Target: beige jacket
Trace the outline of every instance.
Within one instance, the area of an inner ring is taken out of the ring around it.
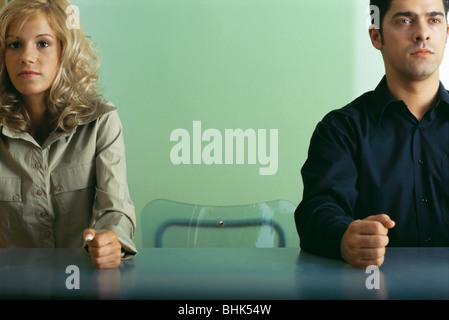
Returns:
[[[42,248],[63,247],[84,247],[82,235],[84,229],[90,227],[100,231],[112,230],[116,233],[128,257],[137,253],[133,240],[136,223],[134,207],[129,195],[126,174],[125,151],[121,123],[116,109],[110,102],[99,106],[95,114],[88,119],[83,119],[71,134],[56,132],[51,134],[41,147],[28,133],[17,133],[0,124],[0,247],[38,247]]]

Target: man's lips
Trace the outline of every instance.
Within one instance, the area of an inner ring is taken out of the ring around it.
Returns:
[[[419,50],[415,50],[411,52],[411,55],[414,56],[421,57],[429,55],[434,54],[434,52],[428,49],[417,49]]]

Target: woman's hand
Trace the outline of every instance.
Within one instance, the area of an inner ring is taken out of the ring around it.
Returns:
[[[88,246],[88,251],[91,258],[95,266],[100,269],[115,268],[119,266],[121,262],[122,252],[122,247],[115,232],[112,231],[98,232],[94,229],[86,229],[83,234],[83,238]]]

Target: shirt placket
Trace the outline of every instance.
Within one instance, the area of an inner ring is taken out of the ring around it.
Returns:
[[[431,239],[429,235],[429,216],[430,212],[429,208],[431,199],[424,187],[423,178],[424,180],[426,162],[425,161],[421,141],[422,123],[419,123],[414,133],[412,147],[413,158],[414,176],[415,198],[415,203],[417,215],[418,243],[423,246],[429,246],[431,242]]]
[[[35,148],[33,154],[31,166],[31,170],[33,173],[34,179],[34,183],[32,192],[35,199],[35,203],[34,212],[36,220],[39,221],[39,231],[38,236],[41,243],[42,247],[54,247],[54,239],[53,224],[54,216],[50,209],[50,196],[48,172],[48,149]]]

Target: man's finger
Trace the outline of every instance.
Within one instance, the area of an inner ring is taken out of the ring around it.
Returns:
[[[381,256],[381,257],[374,259],[358,259],[350,263],[353,267],[358,268],[362,268],[364,269],[369,266],[374,265],[380,267],[383,263],[385,259],[385,256]]]
[[[359,235],[384,235],[384,236],[388,234],[388,229],[383,226],[383,224],[377,221],[362,220],[358,220],[351,224],[349,229],[350,233],[356,234]]]
[[[376,221],[381,223],[385,228],[389,229],[394,227],[395,225],[395,223],[388,215],[384,214],[381,214],[377,215],[369,216],[363,220],[366,221]]]
[[[388,244],[389,240],[388,236],[384,235],[358,235],[357,238],[358,247],[362,249],[367,248],[379,248],[386,247]]]
[[[356,250],[352,253],[354,261],[355,260],[357,259],[362,260],[372,260],[380,258],[385,255],[385,247],[380,247],[378,248],[361,248],[357,250]]]

